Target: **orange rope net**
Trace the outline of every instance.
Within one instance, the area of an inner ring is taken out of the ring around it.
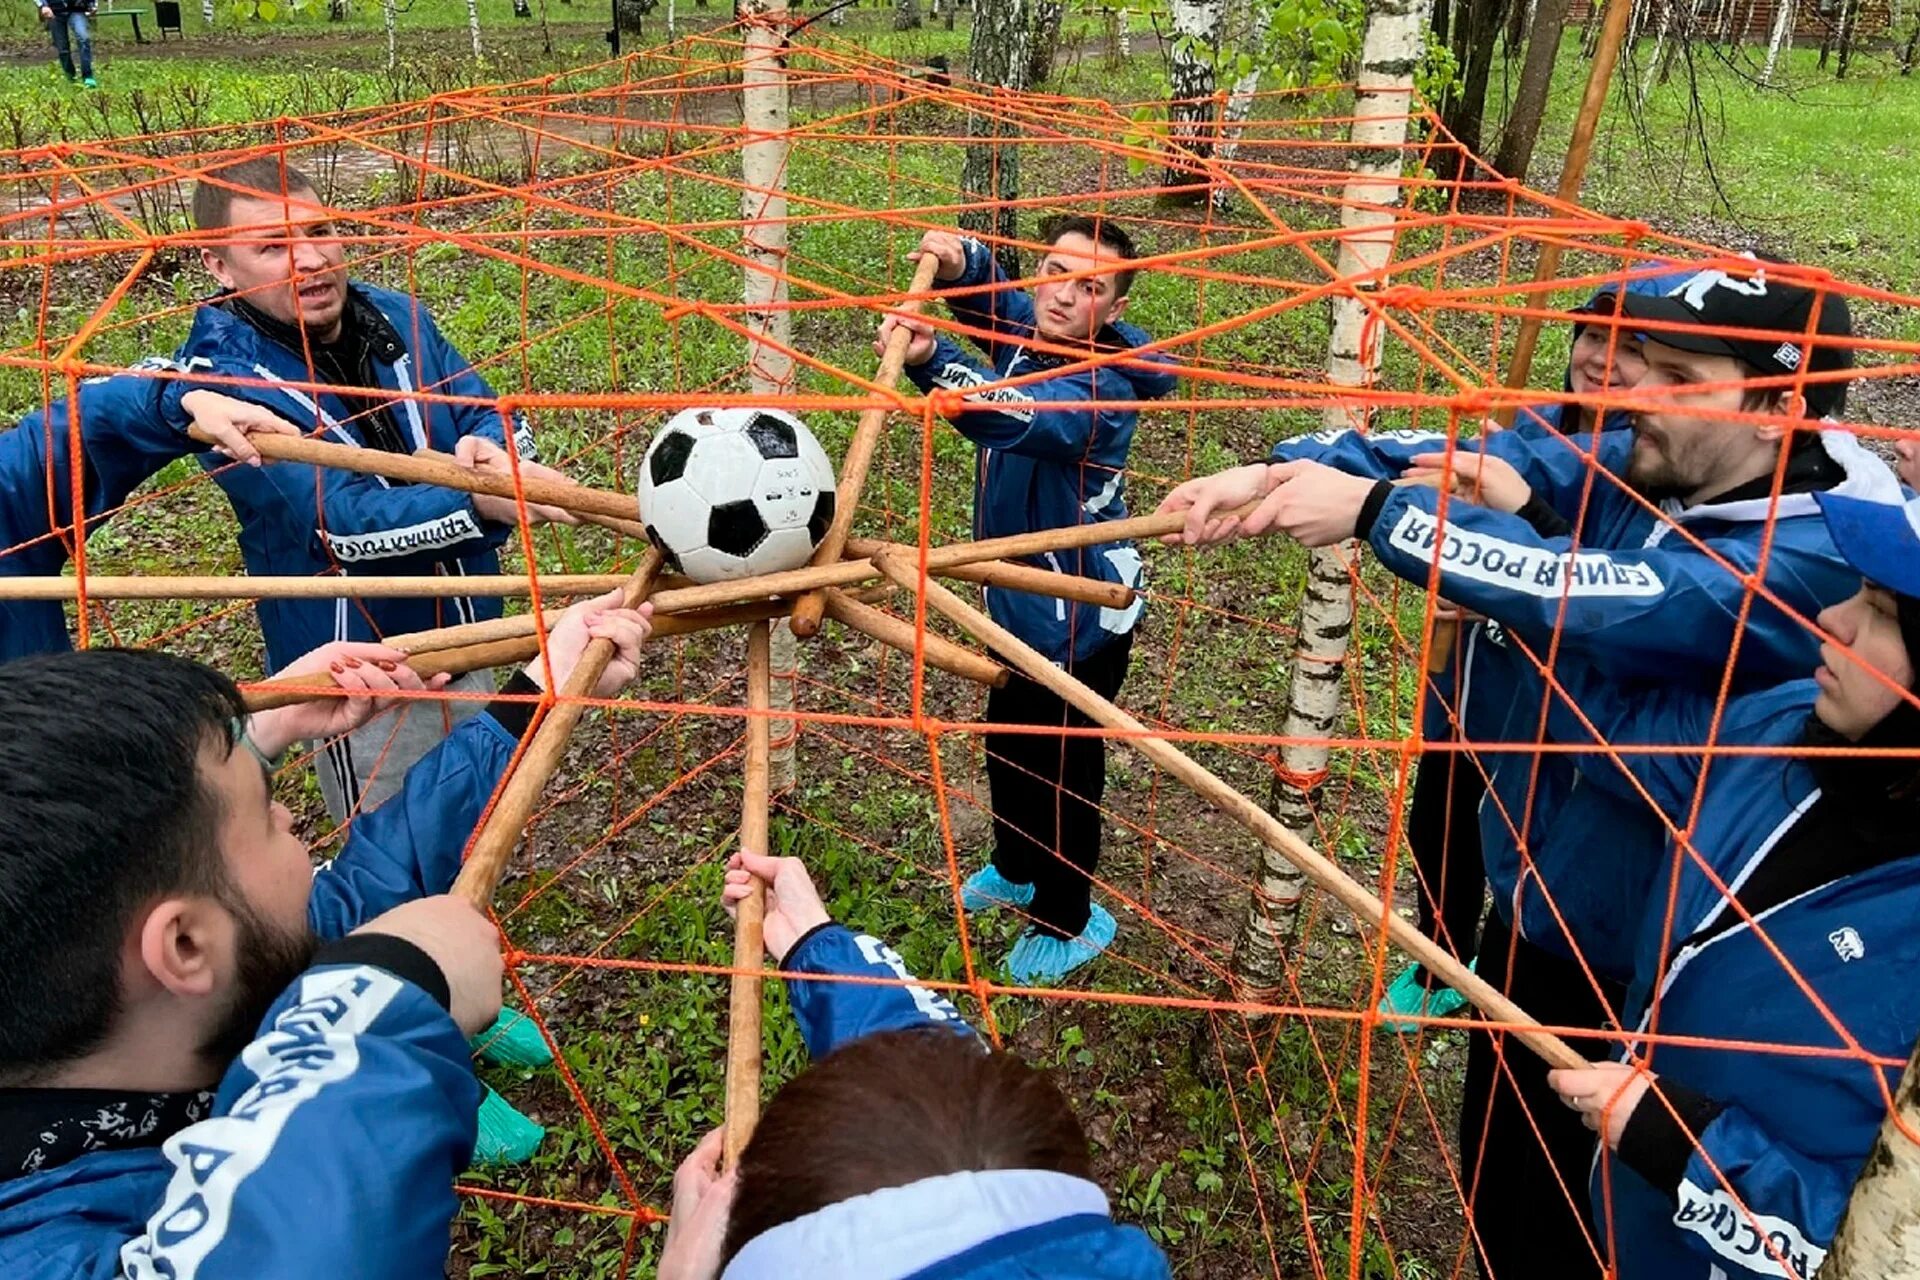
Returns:
[[[1713,265],[1728,254],[1557,201],[1504,179],[1461,151],[1417,103],[1387,279],[1336,278],[1351,89],[1257,94],[1245,118],[1168,155],[1124,103],[952,85],[813,30],[791,51],[786,280],[797,381],[783,398],[837,455],[863,406],[897,405],[863,498],[858,532],[927,547],[967,538],[972,455],[932,400],[874,388],[870,337],[901,291],[920,232],[993,208],[959,187],[969,118],[995,118],[994,157],[1019,155],[1024,232],[1045,212],[1091,212],[1126,227],[1147,253],[1131,313],[1181,365],[1178,397],[1143,405],[1127,479],[1139,512],[1180,479],[1258,456],[1336,407],[1381,426],[1457,432],[1504,406],[1540,404],[1554,393],[1503,391],[1502,355],[1525,316],[1549,322],[1537,383],[1556,386],[1566,306],[1660,265]],[[1089,1127],[1118,1215],[1150,1226],[1185,1275],[1471,1275],[1474,1216],[1453,1138],[1465,1017],[1426,1020],[1417,1036],[1381,1034],[1375,1002],[1402,962],[1311,893],[1302,900],[1283,991],[1256,1002],[1232,997],[1234,939],[1256,887],[1255,846],[1239,828],[1121,748],[1110,753],[1106,850],[1095,892],[1122,920],[1114,951],[1070,989],[1022,991],[999,980],[1010,927],[961,915],[957,887],[987,848],[980,689],[833,627],[800,649],[792,717],[797,783],[775,799],[776,850],[806,857],[846,922],[888,937],[995,1040],[1059,1068]],[[307,118],[0,153],[1,375],[19,409],[178,343],[207,284],[182,226],[196,175],[246,154],[280,155],[315,177],[348,238],[353,275],[417,295],[501,396],[491,407],[530,418],[544,459],[586,482],[629,489],[650,431],[688,404],[748,402],[746,354],[756,322],[740,284],[755,220],[741,216],[740,32],[730,29],[562,75]],[[650,1270],[673,1165],[718,1116],[728,957],[717,868],[731,849],[743,739],[739,629],[655,644],[640,684],[580,732],[495,902],[514,992],[558,1054],[552,1072],[489,1078],[552,1131],[533,1169],[470,1178],[455,1267],[617,1276]],[[1123,704],[1252,796],[1279,784],[1308,793],[1316,830],[1304,834],[1392,904],[1413,901],[1402,835],[1435,602],[1428,593],[1356,562],[1350,722],[1321,739],[1331,763],[1302,773],[1280,759],[1302,557],[1275,541],[1208,555],[1153,549],[1148,610]],[[52,532],[71,558],[79,642],[166,646],[244,674],[260,672],[243,579],[227,601],[99,599],[88,582],[105,574],[238,574],[226,506],[202,470],[171,469],[120,508],[89,545],[70,525]],[[629,570],[641,548],[607,530],[536,528],[508,540],[508,571],[542,575]],[[1326,381],[1327,302],[1358,294],[1385,357],[1373,386]],[[1874,387],[1915,373],[1920,343],[1863,339],[1854,430],[1883,438]],[[1726,1045],[1741,1052],[1827,1055],[1885,1067],[1833,1018],[1833,1045]],[[1879,332],[1911,299],[1822,278]],[[803,1061],[788,1018],[768,1018],[769,1077],[777,1083]],[[1564,277],[1534,285],[1530,266],[1542,245],[1566,250]],[[1589,1058],[1606,1057],[1606,1038],[1567,1028]]]

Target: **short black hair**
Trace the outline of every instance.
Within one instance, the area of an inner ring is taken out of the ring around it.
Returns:
[[[1114,220],[1084,215],[1055,215],[1043,220],[1040,226],[1042,242],[1051,247],[1067,234],[1078,234],[1111,251],[1113,255],[1125,260],[1136,260],[1139,255],[1132,238]],[[1117,296],[1126,296],[1137,273],[1136,269],[1128,268],[1117,272],[1115,287]]]
[[[234,199],[250,193],[269,198],[299,194],[314,195],[317,189],[305,173],[275,153],[246,158],[207,172],[196,184],[192,196],[192,214],[196,228],[204,231],[224,228],[231,225],[231,206]]]
[[[221,893],[228,879],[217,836],[224,809],[199,767],[200,752],[210,744],[233,750],[235,718],[245,714],[243,701],[230,679],[198,663],[153,651],[101,649],[26,657],[0,666],[0,837],[0,971],[7,975],[0,1001],[0,1080],[24,1084],[99,1047],[120,1008],[119,961],[127,933],[141,909],[172,893]]]

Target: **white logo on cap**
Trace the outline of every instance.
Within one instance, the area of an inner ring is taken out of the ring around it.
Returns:
[[[1793,343],[1783,343],[1773,354],[1774,360],[1788,371],[1795,370],[1799,367],[1802,356],[1800,347]]]
[[[1697,273],[1671,291],[1670,295],[1681,295],[1686,305],[1697,311],[1705,309],[1707,295],[1715,288],[1724,288],[1747,297],[1757,298],[1766,296],[1767,290],[1764,270],[1757,270],[1750,280],[1738,280],[1717,269],[1711,269]]]

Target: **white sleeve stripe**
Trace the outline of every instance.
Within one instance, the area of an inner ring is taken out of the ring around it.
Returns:
[[[348,535],[327,531],[322,534],[335,557],[343,563],[352,563],[435,550],[481,536],[482,531],[471,511],[460,509],[435,519],[405,527]]]
[[[1019,387],[1005,386],[977,392],[967,397],[970,402],[991,402],[996,410],[1024,424],[1031,424],[1036,413],[1032,407],[1020,408],[1011,406],[1034,406],[1034,398]],[[931,380],[936,387],[946,390],[964,391],[985,386],[989,381],[976,370],[962,362],[949,361],[934,374]]]
[[[293,1114],[329,1086],[351,1078],[359,1068],[358,1037],[366,1032],[404,986],[401,980],[369,965],[308,975],[301,980],[298,1002],[278,1015],[271,1030],[243,1050],[241,1061],[257,1078],[227,1114],[192,1125],[165,1141],[162,1150],[174,1168],[163,1204],[148,1221],[146,1233],[123,1246],[120,1256],[123,1273],[135,1280],[195,1280],[203,1263],[226,1238],[235,1199],[247,1177],[267,1162]]]

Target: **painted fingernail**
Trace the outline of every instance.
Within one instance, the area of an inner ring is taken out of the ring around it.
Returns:
[[[387,672],[393,672],[398,668],[395,662],[387,660],[379,660],[374,663],[381,670]]]
[[[347,657],[342,660],[347,668],[357,668],[361,666],[360,662],[357,658]]]
[[[330,664],[330,669],[333,673],[338,674],[342,673],[345,669],[340,661],[335,661]]]

